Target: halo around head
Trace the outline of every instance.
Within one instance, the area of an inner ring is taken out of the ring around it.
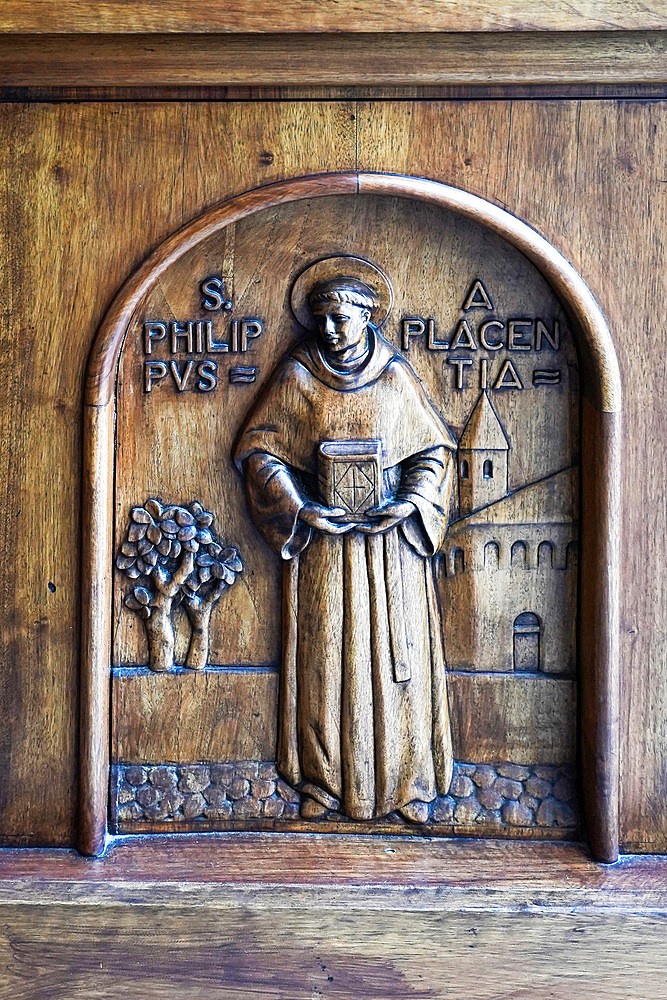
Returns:
[[[291,308],[298,322],[306,329],[313,329],[313,318],[308,301],[308,297],[314,286],[329,279],[350,277],[360,280],[370,287],[378,298],[379,306],[372,318],[374,326],[381,326],[387,318],[393,305],[393,290],[388,278],[380,268],[363,258],[350,255],[340,255],[322,259],[306,267],[298,276],[293,285],[290,297]]]

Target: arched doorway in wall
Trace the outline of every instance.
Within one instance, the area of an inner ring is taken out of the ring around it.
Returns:
[[[532,612],[521,612],[514,621],[513,653],[514,671],[537,672],[540,668],[540,621],[538,616]]]
[[[261,211],[314,199],[343,197],[363,210],[369,199],[390,199],[392,206],[410,202],[451,213],[495,235],[520,252],[537,268],[567,311],[576,345],[582,377],[582,453],[600,456],[596,463],[583,462],[580,511],[581,577],[578,600],[580,626],[579,656],[581,713],[580,746],[588,836],[596,857],[613,861],[617,852],[617,672],[616,657],[617,607],[618,422],[620,387],[613,345],[603,317],[582,280],[560,254],[528,226],[496,206],[460,190],[418,178],[376,174],[347,174],[298,178],[248,192],[208,212],[162,244],[128,282],[112,306],[99,333],[89,366],[86,403],[84,568],[82,658],[81,787],[81,849],[88,854],[100,853],[106,838],[109,767],[109,666],[112,661],[112,594],[111,569],[116,552],[114,478],[116,458],[115,423],[117,415],[116,385],[125,336],[146,298],[156,291],[167,272],[210,240]],[[167,379],[173,363],[180,382],[196,375],[181,362],[161,362]],[[437,351],[442,348],[436,330],[424,316],[422,336]],[[233,379],[250,378],[250,365],[235,365]],[[491,459],[485,459],[481,474],[495,488],[498,477],[488,475]],[[235,335],[242,337],[241,323],[252,324],[254,316],[239,317]],[[275,234],[268,222],[264,233],[265,247],[270,246]],[[244,335],[252,337],[257,328],[246,325]],[[458,342],[463,349],[466,334],[462,327]],[[453,365],[457,376],[468,365]],[[206,370],[198,374],[206,386]],[[494,342],[487,327],[487,344]]]

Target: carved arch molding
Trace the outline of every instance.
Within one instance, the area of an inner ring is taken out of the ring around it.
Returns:
[[[84,436],[80,851],[103,852],[110,831],[255,828],[489,836],[586,836],[595,857],[610,863],[618,857],[618,559],[621,382],[611,335],[596,301],[570,263],[531,227],[483,198],[424,178],[367,173],[298,177],[244,193],[208,211],[163,242],[123,286],[102,324],[87,369]],[[327,700],[338,757],[308,744],[308,732],[322,735],[317,707],[310,704],[304,662],[328,656],[306,625],[322,615],[320,631],[340,628],[333,695],[320,687],[311,700]],[[326,324],[361,323],[359,363],[324,336]],[[377,736],[392,701],[410,706],[408,731],[393,740]],[[368,535],[368,509],[403,501],[397,525]],[[324,529],[300,508],[304,498],[346,511]],[[319,441],[318,466],[297,457]]]

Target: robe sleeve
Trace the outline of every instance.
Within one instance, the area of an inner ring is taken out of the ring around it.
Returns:
[[[396,494],[396,499],[412,501],[417,511],[401,525],[403,535],[416,552],[423,557],[433,556],[442,546],[447,530],[453,475],[453,456],[449,448],[444,446],[417,453],[403,463],[401,481]]]
[[[267,452],[255,451],[243,463],[248,503],[254,522],[269,545],[285,560],[293,558],[307,546],[311,537],[311,528],[298,519],[299,512],[307,501],[289,467],[279,459]]]

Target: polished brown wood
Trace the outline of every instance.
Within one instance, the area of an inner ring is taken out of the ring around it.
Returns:
[[[662,858],[638,855],[623,858],[614,866],[598,865],[582,845],[479,840],[470,842],[412,838],[309,836],[293,834],[279,838],[264,834],[250,833],[241,837],[231,834],[175,838],[166,836],[130,837],[115,839],[101,859],[82,858],[75,850],[53,849],[35,850],[7,849],[0,852],[0,894],[19,888],[37,898],[47,887],[57,893],[59,884],[69,883],[75,892],[114,891],[114,884],[126,883],[134,894],[142,894],[142,884],[163,885],[165,893],[175,881],[185,895],[207,890],[211,898],[217,885],[252,886],[251,892],[273,887],[312,886],[346,887],[355,884],[370,895],[383,887],[402,886],[438,890],[443,906],[448,907],[446,890],[469,892],[473,901],[503,889],[515,904],[529,893],[542,893],[543,906],[551,899],[564,905],[568,898],[584,906],[615,902],[610,894],[617,890],[617,905],[630,905],[634,896],[659,906],[667,889],[667,869]],[[175,866],[182,866],[175,879]]]
[[[665,867],[659,858],[636,858],[602,868],[576,847],[552,845],[425,842],[399,839],[245,835],[174,839],[155,837],[117,844],[102,861],[83,860],[71,851],[4,851],[0,857],[0,943],[4,964],[0,996],[22,995],[48,1000],[58,991],[74,999],[108,996],[162,998],[166,988],[211,997],[307,999],[314,995],[381,1000],[451,996],[453,979],[461,1000],[502,1000],[510,991],[519,996],[580,1000],[583,991],[599,1000],[641,1000],[664,993],[664,922],[667,905]]]
[[[277,671],[228,673],[217,671],[172,676],[161,673],[127,673],[120,668],[112,677],[112,741],[114,761],[133,763],[220,761],[239,759],[275,761],[278,682]],[[487,762],[510,760],[520,763],[538,760],[547,765],[573,762],[576,757],[576,682],[538,678],[532,682],[540,691],[517,689],[507,677],[450,672],[447,680],[455,760]]]
[[[665,83],[666,31],[599,31],[580,34],[565,31],[547,34],[532,32],[518,34],[385,34],[215,35],[0,35],[0,85],[15,87],[231,86],[378,85],[529,85]]]
[[[115,672],[112,682],[113,717],[112,722],[113,760],[137,764],[163,762],[227,761],[231,760],[274,761],[276,748],[276,719],[278,676],[276,671],[239,671],[235,673],[219,671],[183,672],[176,675],[147,671],[140,674],[125,673],[121,670]]]
[[[0,101],[11,103],[33,102],[150,101],[243,101],[384,100],[551,100],[568,99],[583,100],[601,98],[620,100],[629,98],[644,99],[664,99],[667,95],[667,83],[634,83],[620,82],[615,84],[500,84],[492,85],[466,84],[390,86],[251,86],[134,86],[130,87],[62,86],[0,86]]]
[[[3,730],[0,832],[4,842],[70,843],[76,830],[78,658],[75,636],[79,626],[80,492],[75,483],[81,468],[80,400],[86,357],[105,308],[135,262],[188,218],[219,199],[221,190],[240,192],[267,179],[331,168],[350,168],[354,155],[353,107],[339,104],[304,108],[301,129],[311,140],[298,149],[291,146],[292,109],[286,120],[280,106],[257,113],[244,106],[155,109],[129,106],[111,114],[104,105],[66,110],[55,106],[2,108],[2,130],[7,142],[6,183],[2,187],[5,253],[3,278],[13,309],[4,316],[2,475],[5,516],[3,549],[4,667],[0,681],[0,704],[16,724]],[[254,119],[257,125],[253,142],[241,157],[234,154],[227,137]],[[25,351],[17,332],[34,324],[50,333]],[[213,144],[200,149],[194,137],[202,130],[218,137]],[[266,144],[273,150],[274,164],[264,164],[260,158]],[[44,295],[33,301],[27,289],[39,287]],[[67,308],[55,308],[67,287]],[[53,263],[44,270],[46,254]],[[164,136],[158,145],[149,137]]]
[[[89,367],[87,405],[97,420],[103,414],[109,428],[114,418],[111,399],[120,352],[129,320],[146,294],[177,260],[220,229],[261,209],[328,194],[349,193],[402,196],[444,207],[488,227],[516,246],[541,269],[576,320],[575,328],[580,334],[579,348],[586,377],[582,388],[597,410],[614,413],[620,409],[620,383],[613,345],[602,314],[583,282],[565,259],[534,231],[498,208],[463,191],[419,179],[377,174],[362,174],[300,179],[253,192],[221,206],[163,244],[126,285],[112,307],[99,334]],[[607,638],[615,635],[617,578],[615,558],[619,471],[618,452],[605,448],[605,441],[594,433],[592,440],[612,487],[602,490],[603,502],[598,502],[591,520],[583,506],[582,535],[602,540],[595,543],[584,542],[584,594],[593,593],[593,603],[599,612],[589,620],[582,641],[581,669],[595,675],[582,686],[584,724],[594,719],[586,733],[600,771],[588,773],[584,788],[590,840],[597,857],[612,862],[618,853],[618,674],[615,643]],[[83,656],[82,669],[105,674],[108,661],[109,576],[98,572],[93,592],[106,584],[105,604],[98,607],[88,604],[86,579],[83,588],[86,646],[89,636],[99,639],[100,656]],[[91,530],[91,564],[108,565],[112,559],[107,535]],[[110,503],[102,516],[89,506],[84,508],[84,521],[108,525],[113,520]],[[86,455],[86,468],[105,470],[110,458],[98,450]],[[104,829],[106,809],[101,807],[96,819],[97,829]],[[94,711],[93,703],[83,702],[82,711]],[[597,701],[609,707],[604,713],[596,710]],[[597,497],[598,482],[592,480],[593,495]],[[107,484],[99,495],[109,497]],[[99,853],[100,841],[90,853]],[[90,770],[85,780],[95,781]],[[93,843],[84,835],[83,844]],[[102,786],[98,798],[102,805]]]
[[[622,511],[620,535],[621,593],[620,661],[622,731],[621,838],[626,850],[667,850],[667,813],[659,793],[667,748],[662,724],[646,726],[646,719],[667,718],[667,676],[663,669],[662,639],[665,603],[655,582],[663,578],[665,522],[664,484],[655,470],[653,445],[664,433],[664,388],[659,360],[662,334],[654,304],[664,285],[663,251],[652,235],[667,222],[665,177],[664,104],[580,102],[476,106],[478,128],[462,134],[457,127],[458,110],[450,105],[412,105],[409,112],[396,102],[360,108],[359,167],[402,171],[419,159],[421,172],[450,183],[458,177],[469,190],[482,192],[532,222],[557,248],[564,249],[603,307],[618,351],[624,389]],[[634,316],[643,316],[652,361],[645,361],[630,331]],[[627,239],[642,249],[633,257],[636,279],[627,283]]]
[[[399,0],[389,10],[378,0],[366,0],[362,3],[344,0],[332,9],[311,0],[286,0],[285,4],[270,0],[247,0],[212,8],[201,0],[169,0],[158,7],[150,0],[133,4],[131,15],[120,0],[105,0],[101,4],[85,0],[46,1],[38,9],[28,0],[7,0],[0,21],[0,31],[27,31],[39,33],[58,31],[95,32],[222,32],[297,32],[356,31],[404,32],[409,31],[487,31],[566,30],[571,31],[653,29],[667,27],[667,16],[662,1],[649,6],[636,0],[620,3],[615,0],[578,0],[574,3],[557,0],[546,7],[537,0],[496,0],[492,2],[455,0],[445,5],[435,0]]]
[[[71,843],[75,820],[77,659],[72,641],[78,623],[79,397],[86,352],[106,306],[131,268],[172,231],[225,196],[282,176],[336,169],[387,170],[418,173],[461,187],[508,207],[565,252],[596,295],[610,323],[624,378],[621,645],[621,831],[624,850],[667,851],[667,815],[660,789],[667,751],[661,721],[667,713],[667,689],[661,651],[665,610],[659,586],[664,562],[664,506],[654,443],[664,431],[657,303],[663,294],[664,260],[656,233],[665,222],[664,104],[638,101],[498,101],[360,103],[356,123],[354,103],[306,104],[292,108],[251,104],[123,107],[116,105],[4,107],[1,117],[11,181],[1,189],[10,209],[5,266],[13,293],[13,324],[3,334],[12,363],[4,366],[2,454],[6,502],[3,584],[8,623],[0,697],[7,716],[21,720],[3,742],[3,807],[0,818],[3,842]],[[13,335],[33,323],[50,334],[27,350]],[[44,552],[60,575],[52,580],[29,555]],[[229,137],[247,129],[243,155],[232,155]],[[23,433],[42,434],[44,450],[25,450]],[[40,290],[36,305],[23,294],[26,287]],[[274,155],[271,165],[258,159],[265,149]],[[309,136],[304,146],[293,144],[294,134]],[[68,310],[53,309],[67,297]],[[89,142],[96,152],[82,155]]]

